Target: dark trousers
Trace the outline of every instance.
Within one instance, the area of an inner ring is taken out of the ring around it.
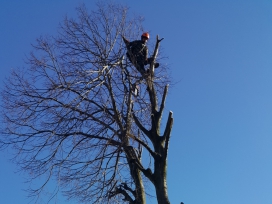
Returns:
[[[152,62],[152,58],[148,58],[147,60],[142,56],[136,56],[135,59],[135,65],[132,61],[132,60],[128,52],[127,55],[127,56],[131,63],[133,63],[137,70],[142,73],[145,73],[146,72],[144,66],[151,63]]]

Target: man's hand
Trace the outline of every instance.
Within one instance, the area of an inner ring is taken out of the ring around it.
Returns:
[[[124,41],[126,45],[127,44],[130,42],[123,36],[122,37]]]

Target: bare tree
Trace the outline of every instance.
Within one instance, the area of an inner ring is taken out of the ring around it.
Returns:
[[[122,39],[122,34],[131,40],[137,38],[142,31],[142,18],[129,18],[128,9],[120,5],[105,3],[100,3],[97,10],[89,13],[84,6],[77,9],[78,13],[78,19],[74,20],[66,18],[61,26],[59,37],[39,38],[28,60],[26,68],[21,68],[13,71],[11,76],[5,81],[6,85],[2,92],[3,105],[2,109],[3,121],[6,127],[2,130],[1,143],[2,148],[12,146],[17,152],[15,159],[22,170],[28,172],[31,180],[41,177],[45,179],[43,185],[31,190],[31,195],[39,195],[50,180],[56,179],[68,199],[75,198],[84,203],[119,203],[142,204],[146,203],[146,191],[144,187],[149,183],[154,186],[158,203],[163,204],[170,203],[168,199],[166,175],[168,146],[173,119],[170,111],[165,129],[161,131],[161,123],[168,87],[168,81],[166,68],[162,66],[154,71],[153,62],[149,68],[149,75],[141,74],[126,58],[126,49]],[[161,39],[157,36],[153,53],[154,61],[157,57]]]

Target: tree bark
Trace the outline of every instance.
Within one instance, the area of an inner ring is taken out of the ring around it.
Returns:
[[[138,167],[136,163],[136,157],[137,157],[133,148],[134,147],[129,146],[125,148],[125,150],[127,157],[128,163],[130,168],[130,172],[135,184],[135,199],[134,203],[137,204],[146,204],[146,200],[145,195],[144,186],[141,174],[141,172]]]

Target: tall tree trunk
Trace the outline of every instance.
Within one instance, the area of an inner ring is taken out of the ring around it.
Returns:
[[[162,159],[163,158],[159,158],[155,160],[155,165],[154,178],[154,182],[157,198],[158,204],[170,204],[170,202],[168,198],[167,187],[167,161]]]
[[[132,146],[128,146],[125,151],[127,156],[128,164],[129,162],[130,172],[135,184],[135,204],[146,204],[145,194],[143,181],[142,178],[141,172],[135,163],[136,159],[136,155],[134,150]]]

